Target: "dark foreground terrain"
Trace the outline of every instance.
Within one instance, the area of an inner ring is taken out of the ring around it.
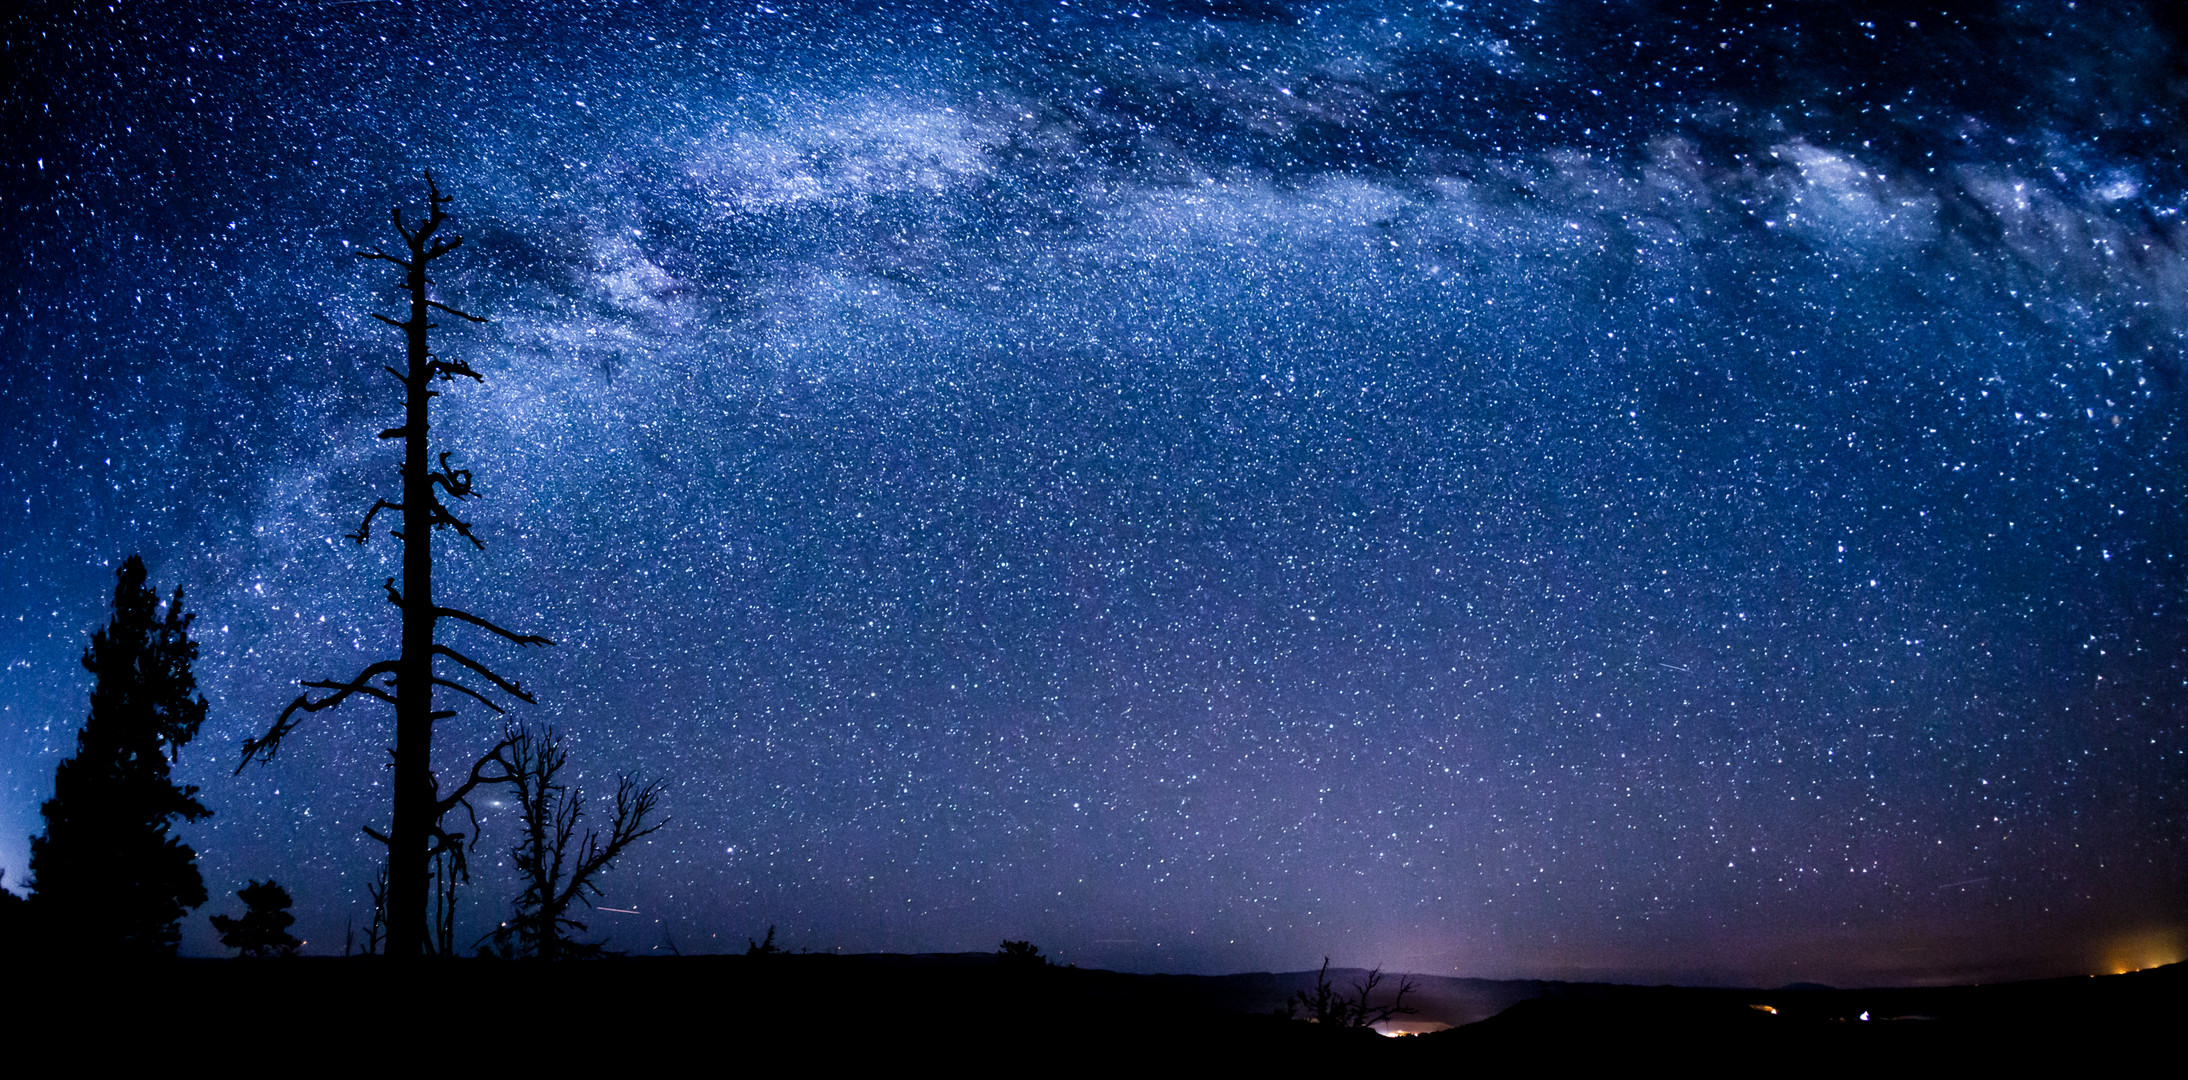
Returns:
[[[390,1049],[431,1053],[417,1062],[490,1068],[614,1068],[696,1060],[755,1066],[789,1052],[803,1060],[956,1060],[996,1068],[1053,1068],[1100,1060],[1147,1065],[1257,1062],[1282,1066],[1353,1063],[1381,1068],[1558,1070],[1655,1062],[1712,1072],[1958,1069],[2078,1059],[2089,1066],[2171,1040],[2188,1004],[2188,975],[2181,964],[2136,974],[1970,987],[1868,990],[1810,988],[1764,991],[1445,979],[1422,980],[1414,1026],[1458,1025],[1409,1039],[1283,1021],[1271,1012],[1314,975],[1163,976],[1052,968],[1013,971],[989,956],[820,955],[628,958],[549,965],[473,960],[423,964],[408,972],[379,960],[189,961],[130,968],[8,965],[6,1022],[18,1048],[71,1045],[106,1063],[161,1058],[216,1065],[225,1060],[369,1065]],[[1341,990],[1360,973],[1331,972]]]

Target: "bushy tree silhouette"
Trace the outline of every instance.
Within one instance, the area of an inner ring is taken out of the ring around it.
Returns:
[[[513,785],[523,821],[521,838],[510,854],[522,887],[508,926],[517,954],[549,960],[603,955],[603,944],[573,941],[570,931],[585,932],[589,927],[574,916],[579,902],[591,908],[593,898],[602,895],[598,879],[630,844],[660,829],[667,822],[653,820],[664,785],[658,780],[641,783],[627,776],[620,777],[606,836],[588,828],[578,839],[586,804],[584,794],[568,788],[556,778],[568,761],[559,736],[551,727],[540,732],[518,726],[505,735],[513,763]]]
[[[117,571],[110,624],[95,634],[81,661],[94,678],[88,718],[78,734],[75,754],[56,767],[54,796],[42,805],[45,833],[31,840],[32,915],[47,948],[98,956],[174,955],[182,915],[208,899],[192,849],[169,830],[177,820],[196,821],[212,813],[197,800],[197,787],[174,784],[169,769],[203,722],[208,703],[197,692],[192,666],[198,647],[188,634],[194,616],[183,611],[183,590],[176,588],[163,615],[141,558],[131,554]]]
[[[997,956],[999,966],[1012,971],[1038,970],[1050,966],[1049,958],[1043,956],[1039,947],[1029,940],[1007,940],[1001,942]]]
[[[254,880],[236,894],[246,904],[246,913],[238,919],[215,914],[209,918],[225,946],[238,950],[239,955],[256,958],[292,956],[302,944],[287,931],[295,920],[289,909],[293,901],[288,892],[271,879],[261,882]]]
[[[430,402],[458,378],[484,381],[465,361],[443,358],[427,348],[435,311],[474,323],[486,321],[433,299],[428,267],[461,247],[461,236],[440,236],[448,201],[428,171],[426,212],[413,228],[398,207],[390,216],[406,247],[402,256],[377,249],[355,253],[361,258],[391,263],[403,270],[400,288],[409,302],[409,317],[401,321],[375,313],[373,317],[403,332],[406,344],[406,368],[384,368],[403,386],[404,422],[380,432],[378,438],[403,440],[400,504],[378,499],[349,538],[361,545],[371,537],[373,521],[383,509],[399,513],[402,527],[389,533],[400,544],[401,586],[391,577],[385,583],[386,598],[400,613],[399,655],[370,664],[349,679],[305,681],[306,690],[284,709],[265,733],[246,744],[238,773],[253,760],[270,760],[304,716],[362,696],[394,706],[390,827],[385,834],[367,825],[364,831],[387,846],[385,954],[397,957],[425,956],[448,937],[430,908],[456,878],[466,878],[464,834],[446,828],[448,816],[462,808],[471,819],[471,846],[477,845],[476,815],[467,799],[478,786],[513,779],[506,739],[473,761],[464,779],[445,792],[434,769],[432,752],[437,723],[457,715],[453,709],[436,708],[435,690],[453,691],[498,714],[505,710],[488,692],[529,703],[535,699],[523,686],[437,639],[443,620],[460,622],[519,646],[549,646],[545,637],[511,631],[473,614],[437,603],[433,580],[433,538],[448,529],[480,549],[485,545],[442,499],[459,502],[476,496],[471,470],[451,466],[449,451],[433,452],[430,443]],[[467,673],[488,689],[460,681]],[[443,660],[454,667],[447,675],[436,669]]]

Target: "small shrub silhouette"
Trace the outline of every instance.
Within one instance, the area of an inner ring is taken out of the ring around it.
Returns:
[[[293,956],[302,943],[287,931],[295,920],[289,909],[293,902],[290,894],[272,879],[262,882],[254,880],[237,894],[246,904],[246,912],[240,919],[214,914],[210,919],[225,946],[238,950],[240,956],[257,958]]]
[[[748,949],[746,955],[750,957],[775,956],[783,954],[783,950],[775,944],[776,926],[770,925],[767,930],[764,941],[754,941],[748,937]]]
[[[1001,941],[998,955],[999,966],[1009,970],[1036,970],[1048,967],[1051,963],[1030,940]]]

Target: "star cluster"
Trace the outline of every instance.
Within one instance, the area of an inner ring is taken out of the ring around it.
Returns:
[[[299,933],[327,952],[366,917],[389,718],[364,701],[313,717],[272,765],[229,776],[239,748],[310,678],[341,676],[393,650],[392,545],[342,540],[393,478],[388,274],[347,254],[387,242],[389,205],[416,208],[430,167],[467,242],[438,288],[489,325],[438,330],[435,346],[485,374],[436,403],[444,449],[477,474],[479,553],[442,543],[443,593],[556,646],[492,658],[534,690],[596,798],[622,773],[667,777],[672,824],[616,867],[595,926],[629,951],[734,949],[772,924],[794,949],[974,951],[1025,937],[1080,965],[1200,972],[1351,962],[1456,974],[1748,981],[1912,981],[2100,971],[2122,940],[2179,953],[2187,888],[2182,374],[2188,331],[2182,23],[2163,8],[1785,3],[1760,13],[1672,3],[807,3],[475,5],[430,1],[33,11],[8,24],[1,388],[11,435],[0,447],[0,863],[19,886],[40,803],[85,707],[78,655],[130,551],[190,597],[213,715],[179,766],[217,816],[188,830],[215,898],[273,874],[298,897]],[[462,927],[481,934],[502,915],[514,814],[488,800]],[[444,769],[485,748],[499,721],[472,708],[442,726]]]

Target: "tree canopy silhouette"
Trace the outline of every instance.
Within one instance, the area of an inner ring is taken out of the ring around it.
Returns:
[[[0,868],[0,956],[17,955],[23,951],[29,931],[26,901],[4,887],[5,868]]]
[[[484,382],[472,366],[431,352],[427,340],[435,311],[475,324],[487,321],[434,299],[428,266],[461,248],[462,236],[441,236],[449,201],[428,171],[426,212],[412,227],[398,206],[389,215],[404,244],[403,255],[376,249],[354,253],[362,259],[391,263],[404,271],[398,288],[410,302],[407,320],[373,313],[373,317],[403,333],[406,346],[406,367],[383,367],[402,387],[404,422],[379,432],[379,439],[403,440],[399,502],[377,499],[348,538],[361,545],[371,538],[374,520],[383,509],[400,515],[400,528],[388,532],[400,547],[401,585],[387,578],[385,596],[400,616],[398,655],[371,663],[346,680],[315,680],[282,711],[265,733],[246,743],[238,773],[253,760],[269,760],[305,716],[361,696],[393,706],[394,713],[390,826],[385,834],[367,825],[364,831],[387,846],[385,952],[392,957],[416,957],[434,950],[428,907],[433,903],[436,859],[446,875],[464,876],[465,834],[446,827],[449,816],[461,808],[471,818],[471,846],[477,845],[476,815],[467,799],[478,786],[513,779],[506,738],[473,760],[464,778],[445,791],[432,763],[436,726],[458,712],[436,706],[436,690],[446,690],[500,715],[506,708],[496,697],[534,703],[525,687],[438,639],[440,624],[452,620],[519,646],[551,645],[547,637],[511,631],[472,613],[437,603],[433,581],[435,537],[448,530],[480,549],[485,544],[448,505],[477,497],[471,470],[450,465],[452,452],[431,447],[430,402],[458,378]]]
[[[291,957],[303,943],[291,935],[288,929],[295,921],[289,910],[293,902],[288,892],[271,879],[261,883],[254,879],[236,894],[246,904],[246,913],[238,919],[216,914],[210,917],[211,923],[221,936],[222,943],[248,957]]]
[[[198,648],[188,633],[194,616],[183,611],[183,591],[176,587],[163,615],[141,558],[131,554],[117,570],[111,621],[93,636],[81,662],[94,677],[89,714],[77,737],[75,754],[56,767],[54,795],[42,804],[45,833],[31,840],[32,913],[46,948],[105,956],[173,955],[179,942],[179,919],[207,899],[193,849],[170,831],[176,820],[199,821],[212,813],[197,800],[197,787],[174,784],[169,770],[202,724],[208,705],[197,692],[192,666]]]
[[[1019,971],[1043,969],[1050,966],[1050,959],[1042,954],[1040,948],[1029,940],[1006,940],[1001,942],[997,954],[999,965],[1007,970]]]

